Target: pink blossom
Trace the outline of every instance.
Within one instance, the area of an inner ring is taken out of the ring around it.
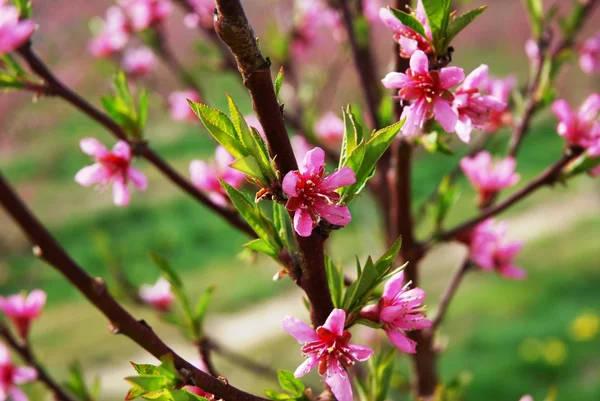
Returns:
[[[525,52],[528,57],[533,64],[535,65],[539,63],[541,59],[540,53],[538,45],[535,40],[531,39],[528,39],[525,44]]]
[[[578,49],[580,57],[579,60],[580,67],[586,74],[600,73],[600,31],[593,36],[587,39]]]
[[[412,29],[400,22],[392,13],[389,8],[381,8],[379,12],[379,16],[383,23],[394,32],[394,39],[400,46],[400,55],[405,58],[409,58],[413,55],[415,51],[420,50],[428,54],[433,50],[429,42],[432,38],[431,28],[428,23],[427,18],[421,0],[419,0],[416,11],[412,13],[418,21],[424,26],[425,33],[428,37],[423,37]]]
[[[113,187],[113,199],[116,206],[128,206],[130,197],[128,186],[129,181],[141,192],[147,188],[147,180],[143,173],[131,166],[132,158],[131,149],[128,143],[122,140],[118,141],[110,152],[104,145],[94,138],[85,138],[80,141],[80,147],[83,152],[93,157],[96,163],[81,169],[75,176],[75,181],[81,185],[86,187],[96,184],[102,189],[108,186],[112,181]]]
[[[525,395],[521,397],[519,401],[534,401],[532,396],[528,395]]]
[[[257,117],[253,114],[249,114],[244,117],[244,118],[246,122],[250,127],[254,127],[259,133],[263,139],[266,139],[265,133],[260,122]]]
[[[37,370],[31,367],[19,366],[15,366],[12,362],[8,350],[4,345],[0,343],[0,400],[5,401],[8,397],[13,401],[28,401],[28,397],[18,386],[28,382],[34,381],[38,378]]]
[[[322,43],[321,29],[327,29],[329,34],[333,36],[334,40],[339,41],[346,37],[339,11],[332,8],[324,0],[301,0],[295,2],[297,23],[295,25],[292,42],[290,46],[294,58],[299,59],[305,58],[308,53],[319,44]]]
[[[214,162],[210,163],[200,160],[195,160],[190,163],[190,171],[191,179],[195,186],[202,190],[207,191],[212,201],[221,206],[227,205],[229,201],[225,191],[222,187],[219,178],[235,188],[239,188],[243,185],[246,176],[241,172],[228,166],[235,161],[233,156],[224,148],[220,146],[216,149]]]
[[[190,89],[183,91],[177,91],[170,94],[168,98],[168,101],[170,109],[170,114],[172,119],[178,121],[197,121],[197,116],[191,108],[188,102],[188,100],[198,103],[202,101],[199,94],[194,89]]]
[[[306,155],[312,148],[304,136],[300,135],[295,135],[290,138],[291,145],[294,152],[297,163],[300,165],[304,159]]]
[[[468,143],[470,140],[470,135],[473,128],[480,129],[485,129],[490,125],[492,112],[500,112],[506,109],[506,103],[491,95],[482,94],[481,88],[488,76],[488,66],[483,64],[467,76],[462,85],[455,91],[453,104],[458,113],[458,120],[456,126],[456,132],[461,140]]]
[[[505,221],[495,224],[494,219],[488,219],[478,225],[473,231],[470,236],[470,256],[472,260],[484,270],[495,270],[501,275],[508,278],[517,279],[521,279],[525,278],[526,274],[524,270],[514,264],[514,259],[523,247],[523,243],[519,241],[509,242],[506,237],[508,227]]]
[[[328,112],[317,121],[314,126],[314,131],[317,137],[323,141],[325,145],[332,147],[337,146],[342,142],[345,128],[343,120],[340,118],[333,112]]]
[[[504,78],[497,78],[489,76],[483,81],[479,89],[483,93],[493,97],[506,105],[503,110],[490,110],[489,116],[487,124],[483,129],[488,132],[493,132],[499,129],[500,127],[512,124],[512,117],[508,103],[509,101],[510,95],[517,85],[517,79],[513,76],[508,76]]]
[[[113,6],[107,9],[104,24],[101,33],[92,39],[89,44],[88,49],[93,56],[98,57],[108,57],[124,49],[131,36],[128,23],[127,18],[122,9],[117,6]]]
[[[171,12],[173,7],[169,0],[120,0],[119,4],[125,12],[134,31],[141,31],[158,24],[162,23]]]
[[[345,368],[353,366],[357,361],[365,361],[374,353],[372,349],[361,345],[349,344],[351,333],[344,330],[346,317],[346,311],[339,309],[334,309],[324,324],[315,330],[303,322],[290,316],[286,316],[282,322],[283,329],[301,344],[303,344],[302,351],[307,358],[296,370],[294,374],[297,378],[304,376],[313,368],[318,366],[318,371],[332,391],[338,401],[353,401],[351,381]]]
[[[14,51],[24,44],[32,35],[36,28],[36,24],[30,20],[19,20],[20,14],[19,9],[15,6],[9,5],[5,3],[0,3],[0,56]]]
[[[383,329],[392,343],[400,350],[407,353],[416,353],[416,349],[417,343],[406,336],[406,331],[418,330],[431,327],[432,322],[424,317],[424,313],[426,309],[422,304],[426,295],[425,291],[418,287],[409,290],[411,282],[404,284],[404,271],[400,271],[392,276],[385,284],[383,294],[378,303],[364,307],[361,312],[361,316],[374,322],[383,324]]]
[[[135,77],[143,77],[149,75],[152,71],[156,69],[157,63],[156,57],[150,48],[146,47],[142,47],[138,48],[132,49],[126,51],[123,57],[122,64],[123,70],[128,74]]]
[[[139,291],[139,295],[142,301],[147,304],[150,305],[159,311],[168,311],[170,308],[175,298],[172,292],[170,283],[161,276],[154,285],[150,285],[146,284],[141,286]]]
[[[581,106],[577,114],[572,111],[565,99],[556,100],[552,106],[552,110],[559,120],[557,128],[558,134],[564,138],[569,146],[577,146],[586,149],[589,156],[594,157],[600,156],[600,123],[598,118],[598,114],[600,110],[600,94],[591,94],[584,102]]]
[[[492,163],[492,157],[488,151],[484,151],[477,153],[473,158],[465,157],[460,161],[461,168],[471,183],[478,191],[480,199],[480,206],[485,207],[494,196],[501,190],[514,185],[520,180],[520,175],[515,173],[516,163],[514,157],[508,157],[503,160],[496,163]]]
[[[341,196],[335,190],[341,187],[356,183],[354,172],[349,167],[345,167],[327,176],[324,171],[325,155],[324,151],[318,147],[307,152],[299,170],[287,172],[282,184],[284,192],[289,196],[286,207],[290,211],[295,211],[294,220],[294,227],[299,236],[309,237],[321,218],[336,226],[345,226],[352,220],[348,206],[337,204]]]
[[[422,128],[425,121],[434,117],[447,132],[454,132],[458,119],[458,112],[451,107],[454,97],[448,89],[464,81],[464,70],[457,67],[449,67],[443,68],[439,71],[429,71],[429,64],[427,56],[422,50],[416,50],[410,58],[410,68],[404,73],[390,72],[382,81],[386,88],[399,88],[398,99],[412,102],[409,106],[404,107],[401,119],[406,119],[402,129],[404,135],[411,137],[417,134]]]
[[[203,27],[205,29],[211,29],[213,26],[213,12],[215,8],[215,0],[187,0],[187,1],[195,12],[190,13],[185,16],[184,22],[188,28],[195,28],[199,26]]]
[[[46,293],[41,290],[37,289],[32,291],[27,297],[22,293],[9,296],[5,298],[0,296],[0,309],[13,324],[22,338],[26,340],[31,323],[38,318],[41,313],[46,301]]]
[[[362,0],[362,12],[364,16],[369,22],[374,23],[379,20],[379,11],[382,4],[382,0]]]

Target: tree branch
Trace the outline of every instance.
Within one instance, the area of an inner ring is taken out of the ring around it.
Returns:
[[[256,401],[264,401],[265,399],[242,391],[208,374],[201,371],[183,359],[165,344],[144,321],[138,321],[109,294],[105,282],[99,278],[92,278],[71,258],[55,239],[28,209],[15,192],[0,173],[0,202],[6,211],[11,216],[37,248],[39,256],[63,275],[99,310],[109,319],[111,328],[114,333],[120,333],[124,334],[158,359],[169,354],[173,355],[175,364],[184,380],[188,380],[205,391],[225,400]]]
[[[455,294],[463,278],[466,274],[470,268],[471,264],[469,257],[467,257],[460,266],[453,277],[448,287],[445,291],[440,302],[438,311],[436,316],[433,320],[433,324],[430,331],[434,331],[441,323],[444,317],[449,305]]]
[[[128,142],[133,145],[121,127],[107,115],[92,105],[57,79],[49,69],[31,48],[29,43],[19,49],[20,54],[34,72],[45,81],[48,88],[55,95],[60,97],[103,126],[117,138]],[[142,146],[141,151],[141,156],[151,163],[165,176],[172,182],[199,202],[222,217],[231,225],[252,237],[257,237],[254,232],[240,217],[236,211],[220,207],[213,202],[190,182],[176,171],[148,146]]]
[[[277,371],[269,366],[262,364],[236,352],[224,347],[213,339],[206,336],[205,340],[210,350],[228,360],[238,367],[246,370],[256,375],[259,375],[272,380],[277,377]]]

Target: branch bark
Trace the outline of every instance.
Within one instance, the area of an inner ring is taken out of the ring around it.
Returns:
[[[175,365],[184,379],[188,378],[191,383],[220,398],[227,400],[254,401],[265,401],[265,399],[242,391],[196,368],[178,355],[164,343],[144,321],[138,321],[109,294],[105,282],[99,278],[92,278],[72,259],[56,240],[24,204],[0,173],[0,202],[4,208],[38,249],[40,257],[58,271],[68,280],[100,311],[109,319],[111,330],[115,333],[124,334],[158,359],[168,354],[173,354]]]
[[[441,299],[438,311],[436,316],[433,320],[433,324],[430,330],[434,332],[439,326],[442,322],[451,301],[456,293],[459,286],[462,280],[468,271],[471,265],[470,259],[467,257],[460,266],[457,270],[444,294]]]

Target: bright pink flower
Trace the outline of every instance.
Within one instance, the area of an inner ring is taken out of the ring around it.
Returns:
[[[351,333],[344,330],[346,317],[346,311],[339,309],[334,309],[329,316],[323,326],[318,327],[316,331],[303,322],[290,316],[286,316],[282,322],[283,329],[301,344],[303,344],[302,351],[307,358],[296,370],[294,374],[297,378],[304,376],[315,367],[318,367],[318,371],[332,391],[338,401],[353,401],[351,383],[346,368],[353,366],[358,361],[365,361],[374,353],[372,349],[361,345],[349,344]]]
[[[177,91],[170,94],[168,98],[168,101],[170,109],[170,114],[172,119],[178,121],[197,121],[197,116],[191,108],[188,102],[188,100],[198,103],[202,101],[199,94],[194,89],[190,89],[183,91]]]
[[[0,3],[0,56],[14,51],[26,42],[32,35],[36,28],[36,24],[30,20],[19,21],[20,14],[17,7],[4,3]]]
[[[125,12],[134,31],[141,31],[146,29],[153,25],[161,24],[171,12],[173,7],[169,0],[120,0],[119,4]]]
[[[160,311],[168,311],[170,308],[175,298],[172,292],[170,283],[162,277],[160,277],[157,282],[153,285],[146,284],[141,286],[139,291],[139,295],[142,301]]]
[[[152,71],[156,69],[157,63],[156,57],[150,48],[146,47],[139,47],[141,48],[130,49],[125,52],[122,62],[122,66],[124,71],[131,76],[140,78],[149,75]]]
[[[107,9],[103,28],[100,34],[92,39],[89,44],[88,49],[93,56],[98,57],[108,57],[124,49],[131,36],[128,23],[127,18],[122,9],[117,6],[113,6]]]
[[[596,74],[600,73],[600,31],[593,36],[587,39],[578,49],[580,57],[579,62],[581,68],[585,73],[589,74],[596,73]]]
[[[85,187],[97,184],[102,189],[106,187],[112,182],[113,186],[113,199],[116,206],[128,206],[130,197],[128,186],[129,181],[141,192],[147,188],[147,180],[143,173],[131,166],[132,158],[131,149],[128,143],[120,139],[110,152],[104,145],[94,138],[85,138],[80,141],[80,147],[83,152],[91,156],[95,159],[96,163],[81,169],[75,176],[75,181]]]
[[[401,119],[406,119],[402,129],[403,134],[410,137],[416,135],[422,128],[425,121],[434,117],[447,132],[454,132],[458,119],[458,113],[451,107],[454,97],[448,89],[464,81],[464,70],[457,67],[449,67],[443,68],[439,71],[429,71],[429,64],[427,56],[422,50],[416,50],[410,58],[410,68],[404,73],[391,72],[382,81],[385,88],[395,88],[399,89],[397,98],[412,102],[409,106],[404,107]]]
[[[223,180],[233,187],[239,189],[244,183],[246,176],[241,172],[228,166],[235,161],[233,156],[227,152],[225,148],[218,146],[216,150],[214,163],[207,163],[201,160],[195,160],[190,163],[190,171],[191,179],[195,186],[202,190],[207,191],[212,201],[220,206],[224,206],[228,204],[229,200],[225,191],[222,187],[219,179]]]
[[[488,76],[488,66],[483,64],[467,76],[462,84],[455,92],[453,104],[458,113],[458,120],[456,126],[456,133],[463,142],[469,142],[472,129],[474,128],[482,130],[490,126],[492,112],[500,112],[506,109],[506,103],[491,95],[482,94],[481,88]]]
[[[294,227],[299,236],[309,237],[321,218],[336,226],[345,226],[352,220],[348,206],[337,204],[341,196],[335,190],[344,186],[354,184],[356,181],[354,172],[349,167],[345,167],[327,176],[324,171],[325,155],[323,150],[317,147],[308,152],[305,156],[299,170],[287,172],[282,184],[284,192],[289,196],[286,207],[290,211],[295,211],[294,220]]]
[[[495,270],[501,275],[508,278],[517,279],[521,279],[525,278],[526,274],[524,270],[514,264],[514,259],[523,247],[523,243],[519,241],[509,242],[506,237],[508,227],[505,221],[495,224],[494,219],[488,219],[477,226],[470,235],[470,256],[472,260],[484,270]]]
[[[376,23],[379,19],[379,12],[382,4],[382,0],[362,0],[362,10],[364,17],[371,23]]]
[[[0,343],[0,401],[5,401],[8,397],[13,401],[28,401],[28,397],[18,386],[28,382],[35,381],[38,377],[36,369],[31,367],[19,366],[15,366],[12,362],[8,350],[4,345]]]
[[[16,294],[5,298],[0,296],[0,309],[14,325],[20,335],[23,339],[27,338],[29,330],[31,324],[41,313],[46,301],[46,293],[40,289],[32,291],[26,298],[24,294]]]
[[[461,168],[471,183],[478,191],[480,199],[480,206],[485,207],[494,196],[501,190],[514,185],[520,180],[520,175],[515,173],[516,163],[515,158],[509,157],[494,164],[490,153],[486,151],[482,151],[477,154],[473,158],[465,157],[460,161]]]
[[[317,137],[321,139],[325,145],[332,147],[337,146],[342,142],[344,131],[344,122],[334,112],[328,112],[317,121],[314,126],[314,131]]]
[[[250,127],[254,127],[259,133],[263,139],[267,139],[266,138],[264,131],[261,124],[257,117],[253,114],[249,114],[244,117],[244,118],[246,122]]]
[[[508,103],[509,103],[510,95],[517,85],[517,79],[513,76],[508,76],[504,78],[497,78],[489,76],[483,81],[479,89],[483,93],[493,97],[506,105],[504,109],[499,111],[495,110],[490,110],[488,122],[484,129],[486,132],[493,132],[504,126],[511,125],[513,120]]]
[[[416,11],[412,13],[418,21],[424,26],[427,38],[423,37],[412,29],[402,24],[392,13],[389,8],[381,8],[379,12],[379,16],[383,23],[394,32],[394,39],[400,46],[400,55],[405,58],[409,58],[413,55],[415,51],[420,50],[426,53],[431,53],[433,49],[429,43],[432,38],[431,29],[428,23],[427,18],[421,0],[419,0]]]
[[[206,29],[209,29],[213,27],[213,14],[215,7],[215,0],[187,0],[187,1],[195,12],[186,15],[184,21],[187,27],[191,28],[195,28],[200,26]]]
[[[422,304],[426,295],[425,291],[418,287],[409,290],[411,282],[404,284],[404,272],[400,271],[392,276],[385,284],[383,294],[378,303],[364,307],[361,312],[361,316],[374,322],[383,324],[382,328],[386,333],[391,342],[400,350],[407,353],[416,353],[416,349],[417,343],[406,336],[406,331],[418,330],[431,327],[432,323],[430,320],[426,319],[423,313],[427,309]]]
[[[312,147],[305,138],[301,135],[295,135],[290,138],[291,145],[294,152],[297,163],[300,165],[304,159],[306,155],[312,148]]]
[[[600,156],[600,123],[598,117],[600,109],[600,94],[591,94],[581,106],[577,114],[572,111],[565,99],[556,100],[552,106],[552,110],[559,120],[557,128],[559,135],[566,139],[568,146],[578,146],[587,149],[588,156],[595,157]]]

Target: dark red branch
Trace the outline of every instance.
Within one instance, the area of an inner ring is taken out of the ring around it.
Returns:
[[[112,332],[124,334],[158,359],[169,354],[173,355],[175,363],[182,377],[206,391],[226,400],[257,401],[265,399],[242,391],[196,368],[178,355],[164,343],[144,321],[138,321],[109,294],[105,283],[102,279],[89,276],[66,252],[48,231],[29,210],[0,173],[0,202],[6,211],[14,220],[37,248],[39,257],[44,260],[62,274],[72,284],[99,310],[110,320]]]

